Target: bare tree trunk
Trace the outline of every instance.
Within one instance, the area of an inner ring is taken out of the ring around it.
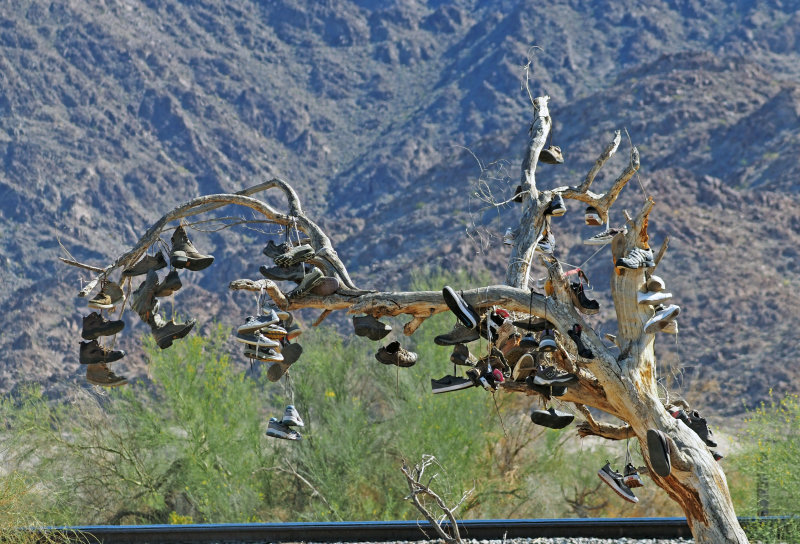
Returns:
[[[629,164],[605,194],[590,191],[595,175],[618,148],[620,137],[618,130],[581,184],[539,192],[534,171],[551,126],[547,96],[534,99],[534,118],[522,165],[523,215],[515,231],[514,243],[506,274],[506,285],[493,285],[463,292],[463,297],[479,311],[498,305],[518,314],[545,317],[557,328],[560,350],[555,359],[580,378],[561,399],[575,404],[587,420],[577,428],[581,436],[596,435],[615,440],[637,437],[650,467],[646,438],[648,429],[658,429],[670,437],[672,473],[663,478],[649,470],[654,482],[682,507],[697,543],[744,543],[748,541],[736,518],[724,474],[701,439],[685,425],[671,417],[658,397],[654,348],[655,335],[644,332],[644,323],[654,314],[651,307],[638,304],[637,293],[644,290],[646,269],[616,269],[611,280],[611,291],[618,324],[619,356],[604,344],[572,303],[569,280],[556,259],[540,257],[547,271],[546,295],[528,291],[528,278],[536,244],[552,220],[545,212],[556,194],[593,206],[607,223],[610,208],[639,167],[639,153],[633,147]],[[98,281],[118,268],[133,265],[156,240],[170,222],[232,204],[249,207],[278,225],[295,226],[309,236],[316,255],[309,260],[330,276],[337,276],[343,286],[337,293],[324,297],[309,295],[288,299],[272,281],[239,279],[230,283],[230,289],[266,290],[283,309],[316,308],[323,310],[317,323],[336,310],[380,316],[410,316],[403,333],[411,336],[428,317],[447,310],[441,292],[382,292],[357,290],[326,234],[306,216],[294,191],[285,181],[275,179],[237,193],[198,197],[170,211],[148,230],[135,246],[102,269],[70,261],[66,263],[98,271],[98,276],[79,293],[82,297],[93,291]],[[647,247],[647,219],[655,203],[647,198],[635,218],[628,218],[626,234],[618,234],[611,245],[613,259],[626,255],[631,249]],[[289,212],[281,213],[251,195],[270,189],[282,190],[288,200]],[[583,341],[595,356],[591,359],[581,358],[567,332],[576,324],[581,325]],[[596,408],[625,422],[622,426],[597,422],[586,407]],[[507,391],[536,395],[525,383],[508,380],[501,385]],[[666,241],[657,259],[664,256]]]

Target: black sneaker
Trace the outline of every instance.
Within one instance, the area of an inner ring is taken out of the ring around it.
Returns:
[[[624,470],[623,480],[624,484],[631,489],[641,487],[644,485],[638,472],[636,468],[630,463],[627,463]]]
[[[550,145],[546,148],[542,149],[539,156],[539,162],[547,164],[563,164],[564,161],[563,154],[559,146]]]
[[[477,328],[480,321],[480,317],[476,310],[469,304],[449,286],[445,286],[442,291],[444,300],[448,307],[456,316],[462,324],[466,327],[473,329]]]
[[[435,394],[466,389],[474,386],[474,384],[471,380],[449,375],[447,375],[439,379],[431,379],[432,392]]]
[[[112,363],[120,359],[125,356],[124,350],[114,350],[100,345],[96,339],[88,342],[80,342],[79,363],[81,364]]]
[[[284,267],[290,267],[314,257],[315,253],[311,245],[307,244],[304,244],[293,247],[284,253],[274,258],[274,261],[276,265]]]
[[[477,363],[477,359],[469,351],[466,345],[462,344],[456,344],[450,356],[450,360],[454,365],[468,366],[472,367]]]
[[[587,239],[585,239],[583,243],[586,245],[604,245],[610,243],[617,234],[620,233],[627,234],[627,228],[623,227],[621,228],[610,228]]]
[[[548,399],[552,396],[555,397],[559,397],[565,395],[567,391],[567,387],[563,385],[555,385],[547,386],[536,384],[534,380],[535,378],[532,374],[525,379],[525,382],[528,388],[538,393]]]
[[[604,224],[598,210],[592,206],[588,206],[585,211],[585,224],[592,226],[601,226]]]
[[[480,338],[479,332],[474,328],[468,328],[458,323],[457,323],[452,330],[448,333],[437,336],[434,339],[434,343],[438,345],[445,346],[459,344],[465,344],[476,340]]]
[[[584,290],[582,282],[571,282],[569,293],[574,306],[583,313],[588,315],[597,314],[599,311],[599,304],[596,300],[592,300],[587,297]]]
[[[598,476],[608,485],[621,497],[626,500],[633,503],[637,503],[638,499],[627,485],[624,483],[622,475],[612,469],[608,461],[598,472]]]
[[[183,338],[191,331],[197,321],[193,319],[183,323],[177,323],[171,318],[170,321],[156,325],[157,319],[151,323],[151,332],[161,350],[166,349],[170,347],[174,340]]]
[[[289,267],[273,266],[275,267],[260,266],[259,270],[262,275],[267,278],[274,281],[292,281],[299,283],[302,281],[305,275],[304,266],[301,262],[297,264]]]
[[[546,410],[532,410],[530,416],[532,423],[554,429],[561,429],[569,425],[574,419],[574,415],[570,413],[558,411],[552,407]]]
[[[552,352],[557,350],[557,344],[555,339],[554,330],[546,329],[539,340],[539,347],[540,351],[545,352]]]
[[[540,332],[549,329],[553,329],[554,325],[550,322],[542,318],[532,318],[530,319],[513,321],[514,326],[521,329],[533,332]]]
[[[522,203],[523,201],[523,196],[522,185],[518,185],[515,190],[515,192],[514,196],[512,200],[517,203]]]
[[[531,350],[539,347],[539,343],[533,334],[529,333],[524,336],[520,341],[520,347]]]
[[[379,341],[392,331],[392,327],[389,325],[381,322],[371,315],[366,315],[364,316],[354,316],[352,319],[355,335],[359,336],[366,337],[374,341]]]
[[[545,366],[540,365],[536,370],[533,380],[535,384],[544,386],[555,385],[563,385],[578,382],[578,377],[574,374],[563,371],[551,365]]]
[[[694,410],[688,413],[688,426],[702,439],[705,444],[711,448],[717,447],[718,445],[713,439],[713,434],[707,423],[707,420],[699,415],[698,411]]]
[[[669,476],[671,472],[670,451],[670,445],[667,437],[663,432],[650,428],[647,432],[647,446],[650,462],[653,469],[656,474],[663,477]]]
[[[271,239],[267,244],[262,251],[264,255],[274,260],[277,257],[289,251],[291,248],[288,243],[275,244]]]
[[[618,258],[615,266],[630,269],[634,269],[651,267],[655,267],[654,256],[652,249],[644,249],[636,247],[631,249],[625,257]]]
[[[302,438],[301,434],[293,429],[289,426],[277,420],[277,418],[270,418],[266,433],[267,437],[271,437],[288,440],[301,440]]]
[[[83,318],[83,327],[81,336],[86,340],[93,340],[101,336],[109,336],[114,335],[121,331],[124,327],[124,321],[120,320],[110,321],[106,319],[97,312],[93,312]]]
[[[166,260],[162,252],[158,251],[155,256],[146,255],[137,263],[122,272],[122,277],[136,276],[145,274],[150,270],[157,270],[167,266]]]
[[[546,215],[550,215],[555,217],[559,217],[564,215],[567,211],[561,194],[556,193],[553,197],[549,204],[544,213]]]
[[[574,324],[572,328],[568,330],[568,334],[573,341],[576,345],[578,351],[578,355],[583,358],[588,359],[593,359],[594,357],[593,352],[587,347],[583,343],[581,337],[582,327],[578,324]]]

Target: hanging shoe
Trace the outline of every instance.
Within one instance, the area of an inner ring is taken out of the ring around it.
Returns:
[[[530,414],[531,421],[536,424],[554,429],[561,429],[569,425],[574,419],[574,415],[570,413],[559,411],[552,407],[546,410],[532,410]]]
[[[550,329],[545,329],[539,341],[539,350],[543,352],[552,352],[557,350],[557,344],[555,338],[554,331]]]
[[[564,161],[563,154],[559,146],[550,145],[546,148],[542,149],[539,156],[539,162],[547,164],[563,164]]]
[[[379,349],[375,356],[376,359],[383,364],[390,365],[394,365],[400,367],[410,367],[417,363],[418,355],[414,352],[408,351],[400,346],[399,342],[395,341]]]
[[[124,357],[126,353],[122,350],[114,350],[100,345],[96,339],[86,342],[80,342],[79,360],[80,364],[112,363]]]
[[[475,386],[471,380],[450,375],[447,375],[439,379],[431,379],[431,384],[432,392],[436,394],[465,389]]]
[[[255,345],[245,345],[244,353],[245,357],[265,362],[278,363],[282,363],[284,360],[282,353],[275,348],[261,346],[257,348]],[[278,380],[270,380],[274,382]]]
[[[173,267],[178,269],[185,268],[194,271],[203,270],[212,264],[214,260],[213,256],[199,253],[188,237],[182,224],[175,229],[171,238],[172,247],[170,257],[170,263]]]
[[[274,281],[292,281],[299,283],[304,279],[305,272],[303,263],[299,263],[289,267],[273,266],[275,267],[260,266],[259,270],[262,275],[267,278]]]
[[[665,291],[648,292],[645,293],[637,292],[637,302],[641,305],[649,305],[654,306],[667,303],[672,300],[672,294]]]
[[[503,237],[503,244],[506,245],[513,245],[514,238],[513,229],[509,227],[506,230]]]
[[[523,196],[522,185],[518,185],[515,190],[515,193],[513,198],[513,202],[518,203],[522,203],[523,201]]]
[[[87,302],[88,307],[98,309],[110,309],[114,307],[111,297],[106,293],[103,287],[99,292]]]
[[[560,193],[556,193],[553,197],[545,210],[544,215],[548,215],[552,216],[557,217],[563,216],[567,210],[564,203],[563,198]]]
[[[527,387],[543,396],[549,400],[550,396],[557,397],[565,395],[567,391],[567,387],[563,385],[554,385],[546,386],[535,383],[535,375],[531,375],[524,379]]]
[[[515,381],[523,381],[534,372],[536,371],[538,364],[535,357],[530,353],[526,353],[520,357],[513,369],[512,374],[512,379]]]
[[[278,352],[280,349],[281,343],[268,337],[261,332],[265,327],[250,333],[245,333],[239,332],[233,337],[236,341],[250,345],[268,348],[278,348]]]
[[[137,263],[122,272],[122,278],[142,275],[147,273],[151,270],[158,270],[167,266],[167,263],[162,252],[158,251],[155,256],[146,255]]]
[[[550,322],[542,318],[530,318],[529,319],[513,321],[514,326],[527,331],[536,332],[540,332],[548,329],[552,329],[556,326]]]
[[[638,472],[636,468],[629,462],[625,467],[623,475],[623,482],[627,487],[632,489],[634,488],[643,487],[644,485]]]
[[[663,432],[650,428],[647,432],[647,448],[651,466],[656,474],[663,477],[669,476],[671,472],[670,451],[670,445],[667,437]]]
[[[628,486],[624,483],[622,475],[612,469],[608,461],[598,472],[598,476],[621,497],[625,500],[634,503],[640,502],[634,494]]]
[[[237,328],[237,333],[245,335],[252,334],[272,324],[276,324],[280,321],[276,312],[271,310],[268,312],[259,316],[250,316],[246,317],[245,323]]]
[[[279,421],[275,417],[269,419],[266,435],[271,437],[288,440],[301,440],[302,438],[299,432],[295,431],[290,427]]]
[[[110,321],[106,319],[98,312],[93,312],[83,318],[82,338],[86,340],[93,340],[101,336],[111,336],[116,334],[124,328],[124,321],[120,320]]]
[[[675,320],[666,322],[660,330],[665,333],[676,335],[678,334],[678,322]]]
[[[311,271],[306,274],[298,286],[288,294],[288,298],[297,298],[303,296],[324,279],[324,275],[320,269],[316,267],[312,267]]]
[[[652,249],[646,249],[635,247],[628,252],[625,256],[617,259],[616,262],[616,266],[621,268],[632,269],[655,267],[654,256]]]
[[[293,319],[286,322],[282,322],[281,325],[286,331],[286,340],[294,340],[302,334],[302,329]]]
[[[625,234],[628,232],[626,227],[621,228],[610,228],[589,238],[584,240],[584,245],[605,245],[611,242],[616,235],[620,233]]]
[[[313,246],[306,244],[293,247],[284,253],[274,258],[274,261],[276,265],[284,267],[289,267],[305,261],[315,256]]]
[[[480,338],[480,335],[477,329],[464,327],[460,322],[455,324],[454,328],[448,333],[436,336],[434,339],[434,343],[441,346],[446,346],[472,342]]]
[[[160,319],[154,319],[151,323],[151,332],[161,350],[171,347],[174,340],[180,339],[188,335],[196,323],[196,319],[191,319],[183,323],[177,323],[171,318],[169,322],[165,322],[156,315]]]
[[[276,363],[269,367],[267,374],[269,381],[273,382],[277,382],[302,355],[303,349],[301,345],[296,343],[282,345],[282,350],[279,354],[274,348],[271,352],[268,350],[261,350],[254,354],[250,345],[250,352],[246,348],[245,355],[265,361],[270,361]]]
[[[451,312],[453,312],[462,324],[466,327],[474,329],[478,327],[480,320],[480,316],[474,308],[468,303],[449,286],[445,286],[442,291],[444,300]]]
[[[706,419],[700,416],[698,410],[693,410],[687,414],[689,421],[688,425],[703,441],[708,447],[713,448],[717,447],[717,443],[713,439],[713,434],[707,423]]]
[[[529,350],[533,350],[539,348],[539,343],[535,336],[531,333],[527,333],[520,341],[520,347]]]
[[[353,316],[352,321],[355,334],[358,336],[366,337],[374,341],[379,341],[389,334],[392,330],[391,326],[380,321],[370,314],[363,316]]]
[[[171,295],[182,287],[182,283],[179,277],[177,270],[172,270],[167,275],[163,281],[156,286],[154,296],[158,298],[161,297],[166,297]]]
[[[158,282],[158,276],[154,269],[147,272],[146,278],[133,293],[131,297],[131,308],[139,315],[142,320],[146,322],[150,320],[156,309],[155,293]]]
[[[582,282],[571,282],[569,292],[573,304],[578,310],[587,315],[597,314],[599,311],[599,303],[595,300],[590,299],[586,296]]]
[[[654,333],[661,329],[666,323],[675,319],[680,314],[680,307],[673,304],[665,307],[661,305],[655,307],[655,314],[645,323],[644,332],[649,333]]]
[[[88,383],[95,385],[106,387],[117,387],[128,383],[127,378],[117,375],[109,369],[106,363],[95,363],[86,365],[86,379]]]
[[[604,224],[599,212],[594,206],[588,206],[585,211],[585,224],[592,226],[601,226]]]
[[[340,289],[340,281],[335,277],[324,276],[321,280],[313,285],[310,293],[319,296],[329,296],[335,293]]]
[[[271,239],[266,245],[262,251],[264,255],[274,260],[277,257],[289,251],[292,247],[287,243],[275,244]]]
[[[553,254],[556,243],[554,236],[548,231],[545,231],[542,238],[538,242],[534,249],[535,252],[539,252],[547,255],[551,255]]]
[[[462,344],[456,344],[450,356],[450,360],[454,365],[469,366],[471,367],[478,363],[476,357],[470,353],[466,345]]]
[[[293,405],[288,405],[285,410],[281,423],[288,426],[304,427],[304,423],[299,413]]]
[[[274,341],[278,341],[283,339],[287,337],[288,331],[284,328],[278,324],[271,324],[259,330],[261,334]]]
[[[662,278],[656,275],[650,275],[646,283],[646,287],[647,291],[652,292],[657,292],[665,290],[665,283]]]
[[[557,385],[565,385],[577,382],[578,378],[576,375],[559,369],[551,365],[539,365],[535,372],[533,380],[535,384],[544,386]]]
[[[574,324],[572,328],[568,330],[568,334],[573,341],[576,345],[578,351],[578,355],[583,358],[588,359],[593,359],[594,357],[593,352],[587,347],[583,344],[581,336],[582,330],[581,326],[578,324]]]

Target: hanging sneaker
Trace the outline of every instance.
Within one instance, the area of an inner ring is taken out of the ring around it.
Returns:
[[[439,379],[431,379],[432,392],[436,394],[465,389],[475,386],[471,380],[449,375],[447,375]]]
[[[445,346],[459,344],[465,344],[471,342],[481,337],[477,329],[465,327],[460,323],[456,323],[453,329],[448,333],[434,337],[434,343],[438,345]]]
[[[290,298],[295,298],[300,297],[309,292],[312,288],[320,283],[324,279],[324,275],[320,269],[316,267],[312,267],[311,271],[305,274],[302,280],[295,289],[286,295]]]
[[[571,282],[569,292],[573,304],[578,310],[587,315],[597,314],[599,311],[599,303],[595,300],[590,299],[586,296],[582,282]]]
[[[672,300],[672,294],[665,291],[648,292],[645,293],[637,292],[637,302],[641,305],[649,305],[654,306],[667,303]]]
[[[625,256],[617,259],[616,262],[616,266],[621,268],[632,269],[655,267],[654,257],[652,249],[644,249],[636,247],[628,252]]]
[[[289,251],[292,247],[287,243],[275,244],[271,239],[266,245],[262,251],[264,255],[274,260],[277,257]]]
[[[305,261],[314,257],[315,253],[313,247],[308,244],[304,244],[293,247],[284,253],[274,258],[274,261],[276,265],[284,267],[289,267]]]
[[[276,340],[270,338],[264,335],[261,330],[258,330],[248,334],[239,332],[233,337],[236,341],[253,346],[257,346],[267,348],[280,348],[281,344]]]
[[[312,294],[323,297],[332,295],[338,291],[340,287],[340,282],[336,277],[324,276],[321,280],[315,283],[310,290]]]
[[[196,323],[196,319],[191,319],[183,323],[177,323],[171,318],[169,322],[165,322],[156,315],[160,319],[154,319],[151,323],[151,332],[161,350],[171,347],[174,340],[180,339],[188,335]]]
[[[555,217],[559,217],[564,215],[567,210],[564,203],[563,198],[560,193],[556,193],[553,197],[545,210],[544,215],[550,215]]]
[[[564,161],[563,154],[559,146],[550,145],[546,148],[542,149],[539,156],[539,162],[547,164],[563,164]]]
[[[535,383],[535,375],[530,375],[525,380],[527,387],[548,399],[552,396],[555,397],[559,397],[565,395],[567,391],[567,387],[563,385],[554,385],[546,386]]]
[[[288,426],[304,427],[304,423],[299,413],[293,405],[288,405],[285,410],[281,423]]]
[[[155,313],[156,309],[155,291],[158,283],[158,274],[152,269],[147,272],[146,278],[133,293],[131,297],[131,307],[140,317],[145,322],[150,321]]]
[[[663,325],[660,331],[666,333],[676,335],[678,334],[678,323],[676,320],[672,320]]]
[[[638,499],[627,485],[624,483],[622,475],[615,471],[610,466],[610,462],[607,462],[598,472],[598,476],[621,497],[626,500],[633,503],[637,503]]]
[[[539,350],[543,352],[552,352],[557,350],[557,344],[555,338],[554,331],[550,329],[545,329],[539,341]]]
[[[112,363],[124,357],[126,353],[122,350],[113,350],[99,344],[97,340],[93,340],[80,343],[79,360],[80,364]]]
[[[179,277],[177,270],[173,270],[168,273],[163,281],[156,286],[154,296],[157,297],[166,297],[171,295],[182,287],[182,283]]]
[[[302,355],[303,349],[300,344],[292,343],[294,344],[286,344],[282,346],[282,350],[278,353],[274,348],[271,352],[268,350],[260,350],[254,353],[251,346],[245,349],[247,355],[265,361],[270,361],[275,363],[268,369],[267,374],[268,379],[272,382],[277,382]],[[250,351],[250,355],[248,355],[248,348]]]
[[[693,410],[687,414],[689,422],[688,425],[703,441],[708,447],[713,448],[717,447],[717,443],[713,439],[713,434],[707,423],[706,419],[700,416],[698,410]]]
[[[670,445],[667,437],[663,432],[653,429],[648,429],[647,434],[647,448],[651,466],[656,474],[663,477],[669,476],[671,472],[670,451]]]
[[[538,242],[533,251],[549,255],[553,254],[556,243],[554,236],[548,231],[545,231],[542,238]]]
[[[252,334],[272,324],[276,324],[280,321],[276,312],[271,310],[264,314],[259,316],[250,316],[246,317],[245,323],[237,328],[237,333],[245,335]]]
[[[610,243],[616,235],[620,233],[625,234],[628,232],[626,226],[621,228],[610,228],[587,239],[585,239],[583,243],[586,245],[604,245]]]
[[[247,344],[244,350],[245,357],[259,360],[264,362],[281,363],[285,360],[282,353],[275,348],[270,348],[262,346],[258,348],[254,345]],[[277,381],[276,379],[271,381]]]
[[[86,378],[87,382],[96,385],[106,387],[117,387],[128,383],[127,378],[117,375],[109,369],[106,363],[95,363],[86,365]]]
[[[548,329],[552,329],[556,326],[550,322],[542,318],[529,318],[529,319],[513,321],[513,325],[518,328],[528,331],[535,332],[540,332]]]
[[[539,343],[535,336],[531,333],[527,333],[520,341],[520,347],[526,350],[533,350],[539,348]]]
[[[355,334],[358,336],[366,337],[374,341],[379,341],[389,334],[392,330],[391,326],[380,321],[370,314],[363,316],[353,316],[352,321]]]
[[[111,298],[105,291],[102,287],[100,291],[95,296],[88,300],[87,304],[90,308],[101,309],[110,309],[114,307]]]
[[[450,360],[454,365],[469,366],[473,366],[478,363],[476,357],[470,353],[466,345],[462,344],[456,344],[450,356]]]
[[[203,270],[212,264],[214,260],[213,256],[199,253],[188,237],[182,224],[175,229],[171,238],[172,247],[170,257],[170,264],[175,268],[179,269],[184,268],[195,271]]]
[[[503,244],[508,245],[513,245],[514,238],[513,229],[509,227],[510,228],[507,228],[503,237]]]
[[[523,196],[522,185],[518,185],[515,190],[515,193],[513,198],[513,202],[518,203],[522,203],[523,201]]]
[[[158,270],[167,266],[167,263],[162,252],[158,251],[155,256],[146,255],[137,263],[122,272],[122,278],[142,275],[147,273],[151,270]]]
[[[294,340],[302,334],[302,330],[298,324],[293,320],[286,322],[282,322],[281,326],[286,330],[286,340]]]
[[[623,478],[623,482],[627,487],[632,489],[634,488],[643,487],[644,485],[638,472],[636,468],[630,463],[625,466]]]
[[[647,291],[652,292],[657,292],[665,290],[665,283],[662,278],[656,275],[650,275],[646,283],[646,287]]]
[[[536,359],[531,353],[526,353],[520,357],[513,369],[512,374],[512,379],[515,381],[523,381],[537,369],[538,365]]]
[[[559,411],[552,407],[546,410],[532,410],[530,414],[531,421],[536,424],[554,429],[561,429],[569,425],[574,419],[574,415],[570,413]]]
[[[279,421],[274,417],[269,420],[266,436],[288,440],[301,440],[302,438],[299,432],[295,431],[290,427]]]
[[[661,329],[663,325],[670,321],[675,319],[680,314],[680,307],[676,305],[669,305],[665,307],[660,305],[655,307],[655,314],[645,323],[644,330],[647,333],[654,333]]]
[[[394,365],[400,367],[412,367],[417,361],[418,355],[401,347],[399,342],[395,341],[379,349],[375,356],[376,359],[383,364],[390,365]]]
[[[583,344],[581,336],[582,330],[581,326],[576,323],[572,327],[567,333],[576,345],[579,356],[586,359],[593,359],[594,357],[593,352],[587,347]]]
[[[724,458],[724,457],[722,454],[715,450],[711,450],[711,453],[714,459],[714,460],[718,462]]]
[[[462,324],[466,327],[474,329],[477,328],[480,321],[480,316],[474,308],[468,303],[449,286],[445,286],[442,291],[444,300],[451,312],[453,312]]]
[[[285,322],[292,319],[292,315],[288,311],[280,309],[277,305],[271,302],[262,306],[261,311],[262,315],[268,314],[270,311],[274,311],[280,320]]]
[[[585,224],[592,226],[601,226],[604,224],[599,212],[594,206],[588,206],[585,211]]]
[[[120,320],[110,321],[106,319],[98,312],[93,312],[83,318],[82,338],[86,340],[93,340],[101,336],[111,336],[116,334],[124,328],[124,321]]]
[[[305,273],[304,265],[301,262],[296,265],[288,267],[273,266],[275,267],[260,266],[259,270],[262,275],[271,280],[276,281],[292,281],[299,283],[303,280]]]
[[[561,370],[551,365],[539,365],[535,372],[533,380],[536,385],[565,385],[570,383],[574,383],[578,381],[578,377],[574,374]]]

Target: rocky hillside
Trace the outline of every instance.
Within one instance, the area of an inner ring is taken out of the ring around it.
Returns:
[[[232,192],[277,175],[296,186],[311,217],[327,229],[358,282],[366,287],[407,285],[411,271],[426,266],[490,271],[499,282],[508,254],[498,238],[520,213],[513,206],[491,207],[479,196],[489,189],[498,202],[512,195],[531,111],[520,81],[530,59],[531,91],[550,94],[555,143],[564,149],[566,164],[539,169],[538,181],[544,188],[579,182],[615,129],[626,129],[625,144],[596,181],[602,189],[624,168],[630,141],[639,147],[643,168],[619,201],[612,222],[622,222],[622,208],[635,209],[647,191],[657,199],[650,230],[656,244],[669,234],[672,245],[660,270],[683,310],[677,342],[660,338],[664,378],[701,404],[729,414],[764,398],[768,390],[790,391],[800,376],[793,359],[798,343],[793,321],[798,315],[800,216],[800,14],[788,2],[728,0],[522,1],[503,0],[291,1],[252,2],[119,0],[67,3],[13,0],[0,9],[0,269],[1,391],[27,380],[45,382],[54,394],[80,379],[77,352],[84,302],[74,297],[88,275],[58,262],[63,246],[79,261],[103,266],[131,244],[170,207],[199,194]],[[234,323],[253,309],[252,297],[225,292],[229,279],[258,276],[262,246],[272,230],[259,225],[218,230],[219,224],[205,224],[190,236],[218,259],[209,270],[182,275],[185,288],[175,296],[175,312],[199,318],[201,330],[214,319]],[[576,205],[555,224],[559,258],[576,266],[595,251],[580,241],[593,232],[582,226],[582,211]],[[127,327],[118,342],[132,353],[120,365],[120,373],[145,375],[138,342],[145,329],[127,314]],[[608,307],[608,255],[602,251],[586,263],[598,299]],[[600,330],[614,331],[611,312],[598,316]],[[224,209],[217,216],[242,216],[242,210]]]

